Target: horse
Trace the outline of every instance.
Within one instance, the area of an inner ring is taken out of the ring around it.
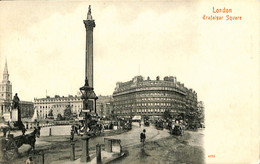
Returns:
[[[41,128],[39,127],[37,128],[35,128],[34,131],[28,134],[20,136],[15,137],[14,139],[16,144],[18,148],[22,146],[24,144],[29,144],[31,147],[33,151],[35,151],[35,147],[36,137],[39,138],[40,136],[40,130]]]

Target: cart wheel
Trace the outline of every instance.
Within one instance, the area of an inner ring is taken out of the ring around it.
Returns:
[[[18,150],[17,146],[15,142],[11,142],[8,144],[8,148],[7,146],[6,149],[4,153],[4,157],[5,161],[9,161],[15,159],[18,155]]]

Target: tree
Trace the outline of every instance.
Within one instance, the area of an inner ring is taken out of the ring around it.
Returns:
[[[200,113],[198,110],[198,108],[192,107],[190,107],[188,111],[187,117],[188,123],[189,130],[190,129],[197,129],[200,125],[200,121],[201,121],[199,117]]]
[[[172,119],[172,116],[169,110],[165,110],[164,114],[163,112],[163,117],[165,120],[169,120]]]
[[[57,115],[57,120],[63,120],[64,119],[60,113]]]
[[[69,120],[73,118],[73,114],[71,110],[71,106],[69,104],[64,111],[64,118],[65,120]]]

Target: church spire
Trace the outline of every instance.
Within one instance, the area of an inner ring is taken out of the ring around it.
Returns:
[[[7,58],[5,61],[5,67],[4,67],[2,83],[0,83],[0,99],[1,99],[5,101],[9,103],[4,106],[4,108],[2,105],[2,110],[9,111],[10,101],[11,103],[12,97],[12,85],[9,79],[9,76],[7,64]]]
[[[6,58],[5,65],[5,66],[3,74],[3,82],[9,82],[10,84],[9,80],[9,77],[7,64],[7,60]]]
[[[7,59],[6,58],[5,63],[4,73],[2,74],[8,74]]]

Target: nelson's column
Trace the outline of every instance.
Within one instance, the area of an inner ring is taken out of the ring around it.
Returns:
[[[85,20],[83,21],[85,25],[86,31],[86,65],[85,70],[86,76],[88,80],[89,86],[93,88],[93,30],[95,26],[95,22],[92,18],[90,5],[89,8],[87,16],[87,20]]]
[[[87,19],[83,21],[85,25],[86,31],[86,40],[85,69],[85,84],[84,86],[80,88],[80,90],[82,94],[83,104],[83,108],[82,113],[84,113],[85,119],[85,126],[87,127],[91,121],[91,117],[90,112],[95,112],[96,114],[96,103],[97,97],[95,93],[94,94],[93,83],[93,30],[95,26],[95,22],[92,18],[91,11],[91,6],[89,6],[87,17]],[[82,149],[81,162],[86,162],[90,160],[89,153],[88,142],[89,138],[87,135],[87,131],[84,136],[82,138]]]
[[[81,94],[82,92],[83,106],[83,112],[95,112],[96,114],[96,101],[97,97],[94,92],[93,85],[93,30],[95,26],[95,22],[92,18],[90,5],[87,16],[87,19],[83,21],[85,25],[86,31],[86,41],[85,60],[85,84],[84,86],[80,88]]]

